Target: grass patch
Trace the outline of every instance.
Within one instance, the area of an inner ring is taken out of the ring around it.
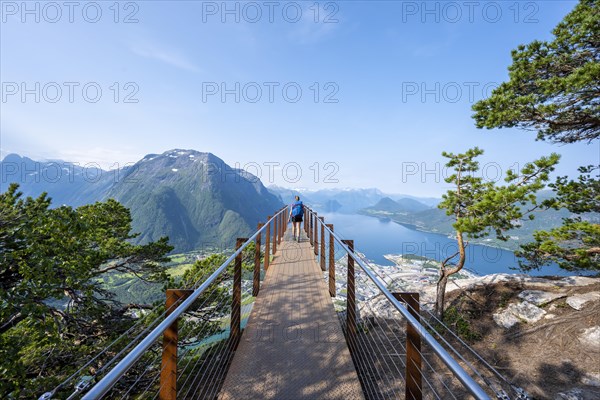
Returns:
[[[178,264],[183,263],[186,261],[187,257],[184,255],[175,255],[170,257],[171,259],[171,263]]]
[[[562,301],[554,303],[556,308],[562,309],[563,308],[567,308],[568,306],[568,305],[565,300]]]
[[[171,277],[176,278],[180,278],[189,268],[193,266],[193,263],[184,263],[175,266],[168,269],[167,272]]]
[[[474,330],[471,326],[469,320],[464,317],[456,306],[452,306],[445,310],[443,323],[450,328],[460,337],[464,340],[472,343],[481,340],[482,337],[480,333]],[[435,328],[441,330],[441,326]]]
[[[512,296],[511,292],[503,292],[501,295],[500,299],[498,304],[499,308],[505,308],[508,304]]]
[[[406,260],[415,260],[426,261],[430,261],[430,259],[426,257],[414,254],[406,253],[408,254],[402,254],[402,258]]]

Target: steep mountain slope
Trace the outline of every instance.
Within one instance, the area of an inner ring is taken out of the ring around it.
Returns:
[[[131,210],[134,230],[143,233],[139,238],[141,242],[156,240],[161,236],[168,235],[177,252],[209,247],[232,247],[235,237],[249,235],[254,229],[257,223],[283,205],[279,199],[265,188],[258,178],[244,171],[233,169],[217,157],[210,153],[203,153],[192,150],[172,150],[159,155],[154,154],[148,155],[123,173],[123,178],[112,187],[107,195],[118,200]]]
[[[168,235],[177,252],[210,247],[217,248],[232,247],[236,237],[251,234],[257,223],[283,205],[278,197],[269,192],[256,177],[244,171],[233,169],[216,156],[191,150],[172,150],[159,155],[154,154],[148,155],[135,164],[117,171],[105,171],[93,165],[82,166],[62,160],[46,161],[36,161],[14,154],[9,155],[0,162],[0,191],[5,191],[12,182],[18,183],[25,196],[37,197],[44,191],[52,198],[54,208],[64,204],[75,207],[114,197],[131,210],[133,230],[141,234],[136,240],[142,243]]]

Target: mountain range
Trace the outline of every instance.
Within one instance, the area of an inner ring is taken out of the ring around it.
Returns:
[[[195,151],[174,149],[160,154],[149,154],[133,165],[117,170],[106,171],[96,167],[82,167],[74,163],[59,160],[43,161],[38,162],[15,154],[8,155],[0,162],[1,184],[0,191],[5,191],[10,182],[20,183],[20,190],[24,195],[35,197],[46,191],[53,200],[53,206],[67,205],[75,207],[113,197],[131,210],[133,231],[141,234],[136,240],[141,243],[156,240],[162,236],[168,236],[177,253],[211,247],[232,247],[236,237],[248,236],[255,228],[257,224],[283,205],[281,199],[265,188],[257,177],[245,171],[232,168],[214,154]]]
[[[432,208],[427,205],[416,200],[409,198],[403,198],[396,200],[394,200],[389,197],[384,197],[378,201],[374,206],[368,207],[362,210],[369,211],[367,210],[380,211],[402,214],[416,213],[422,211]]]
[[[319,190],[291,189],[272,185],[267,189],[257,177],[243,170],[232,168],[215,155],[191,150],[174,149],[160,154],[149,154],[134,164],[117,170],[103,170],[97,165],[82,166],[71,162],[59,160],[37,161],[14,154],[7,155],[0,163],[0,192],[5,191],[9,183],[18,182],[24,195],[35,197],[46,191],[52,199],[54,206],[67,205],[75,207],[111,198],[118,200],[131,210],[133,231],[141,234],[136,240],[141,243],[168,236],[176,252],[214,248],[232,247],[236,237],[248,236],[255,228],[257,224],[286,203],[290,203],[295,195],[319,212],[357,213],[391,220],[420,230],[448,235],[453,235],[452,219],[436,206],[440,200],[435,198],[423,198],[399,194],[387,194],[377,189],[345,189],[331,188]],[[559,226],[563,218],[571,216],[566,210],[547,210],[539,213],[534,221],[526,221],[523,226],[510,232],[513,238],[508,244],[492,238],[477,240],[484,243],[503,247],[516,248],[519,243],[531,240],[533,231]],[[540,192],[539,197],[550,196],[553,192]]]
[[[51,197],[53,207],[64,205],[76,207],[113,197],[131,210],[133,231],[140,234],[136,241],[142,244],[168,235],[177,253],[211,247],[231,247],[237,237],[248,236],[258,223],[297,195],[307,204],[320,211],[329,212],[355,213],[376,203],[396,202],[404,207],[402,211],[411,213],[427,209],[439,200],[400,195],[385,194],[377,189],[345,189],[331,188],[319,190],[291,189],[276,186],[264,187],[259,178],[243,170],[232,168],[215,155],[191,150],[173,149],[160,154],[149,154],[134,164],[119,169],[105,170],[96,164],[80,164],[62,160],[37,161],[17,154],[8,154],[0,163],[0,192],[4,192],[10,183],[16,182],[25,196],[36,197],[45,192]]]
[[[0,163],[0,192],[4,192],[10,183],[19,183],[21,192],[26,196],[36,197],[45,191],[52,198],[54,207],[62,205],[69,205],[75,207],[95,202],[104,198],[113,184],[118,178],[120,170],[108,171],[104,170],[95,164],[89,164],[82,166],[76,163],[60,160],[37,161],[17,154],[8,154]]]
[[[402,194],[389,194],[375,188],[349,188],[345,189],[333,188],[317,190],[284,188],[276,185],[270,185],[269,190],[278,195],[284,199],[290,199],[296,195],[300,196],[303,201],[318,210],[325,212],[355,213],[362,209],[372,206],[384,198],[388,198],[401,203],[410,209],[412,204],[420,209],[426,209],[435,206],[441,200],[437,198],[418,197]]]

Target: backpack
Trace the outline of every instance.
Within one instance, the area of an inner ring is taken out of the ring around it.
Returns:
[[[303,214],[303,203],[300,201],[293,203],[292,206],[292,216],[295,217]]]

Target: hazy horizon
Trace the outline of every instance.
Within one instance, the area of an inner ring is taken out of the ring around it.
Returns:
[[[387,191],[379,187],[373,186],[355,187],[338,185],[340,184],[330,183],[312,187],[299,185],[280,179],[276,182],[269,182],[269,171],[274,176],[283,169],[270,165],[266,165],[263,172],[264,176],[260,176],[249,168],[245,171],[252,173],[259,178],[264,186],[268,188],[278,188],[286,190],[304,192],[316,192],[328,190],[337,190],[341,191],[352,190],[376,190],[387,196],[406,196],[427,199],[441,199],[442,193],[438,195],[423,195],[409,192],[393,191]],[[109,172],[126,166],[130,166],[144,158],[126,163],[115,163],[107,167],[103,166],[96,162],[79,162],[65,159],[61,159],[54,157],[37,159],[26,154],[22,154],[14,152],[0,155],[0,161],[4,161],[7,156],[11,154],[16,154],[21,157],[25,157],[37,162],[60,162],[71,163],[81,167],[93,170],[100,168],[104,171]],[[0,186],[0,190],[5,190],[10,182],[10,179],[4,179],[4,174]],[[439,179],[441,179],[446,175],[441,169]],[[170,149],[165,152],[177,150],[184,150],[182,149]],[[226,161],[228,160],[222,160],[231,167],[234,167]],[[152,154],[164,154],[162,153],[149,153]],[[214,155],[220,158],[218,154]]]

